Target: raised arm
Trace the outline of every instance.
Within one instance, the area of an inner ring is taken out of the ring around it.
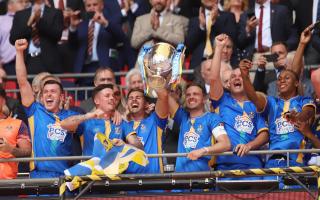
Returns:
[[[21,95],[21,99],[22,103],[23,106],[28,107],[35,101],[32,88],[30,84],[27,79],[27,72],[25,63],[24,58],[24,52],[27,48],[28,47],[28,43],[26,39],[19,39],[15,41],[16,55],[16,66],[15,64],[17,80],[19,87]]]
[[[75,132],[80,124],[85,121],[90,119],[97,118],[104,115],[104,113],[103,111],[99,109],[95,109],[94,111],[81,115],[77,115],[69,117],[60,122],[60,127],[70,132]]]
[[[310,25],[301,33],[300,40],[298,47],[294,56],[293,63],[291,69],[292,70],[293,70],[299,77],[303,69],[303,59],[304,51],[307,45],[310,40],[312,35],[311,31],[313,27],[313,25]]]
[[[252,62],[248,60],[244,59],[246,60],[242,60],[239,65],[243,81],[243,83],[244,89],[248,97],[255,105],[258,112],[259,112],[263,111],[267,103],[265,96],[260,93],[257,93],[254,88],[251,82],[249,75],[249,70],[250,70],[252,66]]]
[[[211,65],[211,71],[212,73],[210,87],[210,98],[214,100],[216,100],[220,99],[224,92],[222,83],[220,75],[221,61],[221,56],[224,45],[225,46],[227,39],[228,36],[225,34],[219,34],[215,39],[215,51],[213,59]]]
[[[155,111],[160,118],[164,119],[168,117],[169,110],[168,105],[168,93],[166,89],[164,88],[160,89],[158,89],[156,90],[158,98],[155,107]]]

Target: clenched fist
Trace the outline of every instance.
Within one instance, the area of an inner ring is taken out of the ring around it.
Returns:
[[[25,39],[19,39],[15,41],[15,45],[16,51],[21,51],[23,52],[26,48],[27,50],[28,45],[28,41]]]

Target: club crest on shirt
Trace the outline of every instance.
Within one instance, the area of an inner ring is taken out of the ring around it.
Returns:
[[[62,127],[58,124],[57,123],[53,124],[48,124],[47,127],[48,128],[47,137],[49,140],[56,141],[64,142],[65,139],[67,135],[67,130],[60,128]]]
[[[144,144],[143,137],[137,136],[138,140],[143,144],[144,147]]]
[[[251,120],[250,115],[249,116],[247,115],[237,115],[235,119],[235,123],[234,128],[239,132],[250,134],[252,133],[254,126]]]
[[[192,148],[192,149],[196,148],[197,144],[199,141],[199,137],[200,137],[197,133],[193,131],[189,131],[184,134],[184,139],[183,144],[186,149]]]
[[[203,126],[201,124],[197,127],[197,131],[200,135],[203,129]]]
[[[281,117],[279,118],[277,118],[275,122],[276,124],[276,134],[287,134],[293,132],[294,132],[294,125],[287,121],[285,118]]]
[[[121,132],[121,127],[120,126],[116,126],[115,129],[115,134],[119,135]]]
[[[146,127],[144,124],[141,124],[140,127],[141,131],[145,131]]]

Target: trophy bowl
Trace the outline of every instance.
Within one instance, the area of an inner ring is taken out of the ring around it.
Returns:
[[[178,72],[178,66],[181,62],[180,56],[177,54],[177,50],[171,45],[167,43],[161,42],[155,44],[144,50],[144,54],[141,54],[141,60],[140,71],[143,71],[145,76],[144,81],[147,89],[145,90],[147,95],[151,97],[157,97],[155,89],[164,88],[168,87],[172,81],[173,71],[176,71],[176,75]],[[183,45],[183,48],[181,47],[180,49],[185,49]],[[174,66],[173,62],[177,64]],[[182,50],[182,54],[185,52]],[[176,70],[173,70],[174,67]]]
[[[174,47],[171,45],[167,43],[158,43],[153,46],[152,47],[150,51],[145,55],[144,60],[144,64],[147,80],[147,84],[150,88],[148,94],[149,96],[153,97],[157,96],[153,93],[155,93],[154,89],[163,88],[164,88],[168,85],[171,78],[172,64],[172,60],[174,55],[176,51]]]

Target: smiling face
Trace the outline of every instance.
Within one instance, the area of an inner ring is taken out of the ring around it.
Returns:
[[[277,80],[277,88],[280,96],[284,98],[289,98],[293,97],[297,95],[297,90],[299,82],[293,72],[288,70],[283,70],[280,74]]]
[[[151,0],[151,4],[153,8],[154,8],[156,12],[160,13],[165,9],[167,4],[167,0]]]
[[[41,101],[44,105],[45,108],[49,111],[55,113],[59,111],[59,107],[60,103],[63,99],[63,94],[61,89],[59,85],[57,84],[46,84],[43,88],[41,97]]]
[[[128,108],[131,114],[137,114],[139,113],[144,114],[146,106],[146,101],[143,93],[139,91],[134,91],[130,93],[128,97],[128,103],[127,101],[128,107]]]
[[[244,92],[243,84],[243,80],[241,76],[241,72],[239,68],[235,69],[234,69],[231,74],[229,84],[230,82],[230,89],[231,93],[235,94],[239,94]]]
[[[96,106],[96,108],[100,109],[106,113],[109,113],[114,111],[115,109],[115,100],[114,93],[113,89],[109,88],[104,88],[106,89],[103,89],[99,92],[98,93],[94,98],[94,102]]]
[[[186,107],[187,107],[189,111],[202,109],[204,108],[205,98],[201,88],[197,86],[191,86],[187,88],[185,93],[186,103]]]

